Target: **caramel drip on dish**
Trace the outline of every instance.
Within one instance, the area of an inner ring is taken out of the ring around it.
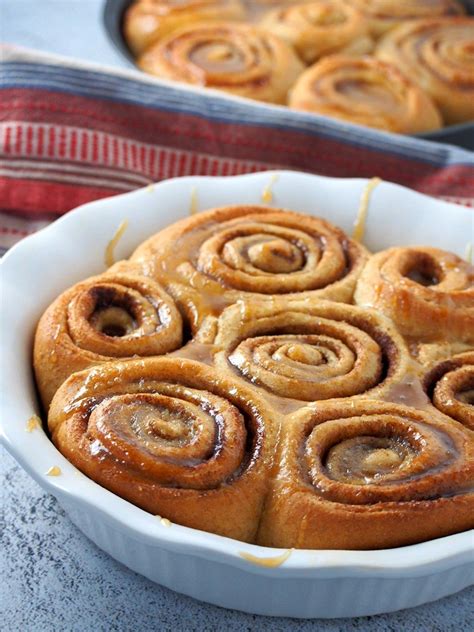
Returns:
[[[33,430],[41,428],[41,420],[38,415],[34,414],[28,420],[25,429],[26,432],[31,433]]]
[[[120,224],[117,229],[112,238],[108,243],[105,250],[104,260],[106,267],[111,267],[115,262],[114,251],[118,243],[122,237],[125,231],[128,226],[128,220],[124,219]]]
[[[60,476],[62,473],[61,469],[57,466],[51,466],[46,473],[47,476],[52,476],[57,477],[55,476]]]
[[[368,182],[363,191],[360,199],[360,203],[355,223],[354,224],[353,239],[359,242],[363,241],[365,233],[365,228],[372,192],[382,181],[379,177],[374,177]]]
[[[465,259],[469,264],[473,264],[474,259],[473,256],[473,244],[474,243],[470,242],[466,245],[465,254]]]
[[[270,179],[269,183],[264,187],[261,198],[263,203],[270,204],[273,200],[273,194],[272,187],[274,183],[278,180],[279,176],[279,174],[273,174]]]
[[[172,522],[167,518],[163,517],[159,515],[154,516],[160,521],[161,525],[167,528],[168,528],[172,526]]]
[[[259,557],[249,553],[245,552],[239,552],[240,557],[241,557],[247,561],[260,566],[271,568],[275,568],[281,566],[291,555],[294,549],[289,549],[280,555],[273,557]]]
[[[194,215],[199,212],[199,203],[197,191],[197,187],[192,187],[191,191],[190,202],[189,214]]]

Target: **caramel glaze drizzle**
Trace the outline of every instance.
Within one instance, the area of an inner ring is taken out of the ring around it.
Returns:
[[[470,264],[472,264],[474,260],[473,255],[473,244],[474,243],[470,242],[466,245],[465,254],[465,260]]]
[[[383,401],[399,404],[418,409],[432,408],[432,404],[423,387],[420,377],[423,371],[422,367],[413,359],[410,370],[402,380],[391,385],[383,396],[377,398]],[[189,359],[212,366],[214,362],[214,355],[221,350],[214,345],[193,340],[181,348],[168,354],[167,357],[173,357]],[[288,415],[308,405],[310,402],[277,395],[262,387],[257,384],[250,382],[259,397],[265,399],[279,414]],[[248,380],[244,377],[240,371],[229,362],[228,366],[237,380],[250,384]],[[361,393],[359,397],[365,395]]]
[[[108,243],[105,250],[104,257],[104,262],[107,267],[111,267],[115,263],[115,259],[114,252],[116,247],[118,243],[122,237],[125,231],[128,226],[128,220],[124,219],[120,224],[117,229],[112,238]]]
[[[30,433],[34,431],[35,429],[39,429],[42,427],[42,423],[40,418],[38,415],[34,414],[28,419],[25,429],[26,432]]]
[[[421,384],[420,377],[425,369],[413,358],[411,371],[399,382],[392,385],[381,399],[385,401],[404,405],[415,408],[422,409],[432,405]],[[214,362],[214,354],[219,350],[211,343],[193,339],[179,349],[168,354],[173,357],[191,359],[212,366]],[[252,383],[252,388],[276,410],[283,415],[288,415],[303,407],[309,405],[307,401],[288,398],[274,394],[257,384]],[[360,203],[356,220],[353,237],[359,240],[363,239],[372,192],[382,181],[379,177],[374,177],[367,182],[361,195]],[[206,295],[201,294],[199,300],[209,306],[213,315],[218,316],[228,306],[234,302],[219,294],[214,296],[206,287]],[[184,252],[180,249],[182,244],[177,244],[180,255],[177,261],[171,262],[174,268],[179,261],[187,260],[195,261],[201,230],[209,228],[208,225],[196,229],[194,240],[189,240]],[[272,195],[271,187],[280,175],[276,173],[271,175],[268,184],[263,188],[262,197],[267,201]],[[178,283],[182,280],[178,274],[174,275],[169,262],[162,262],[163,270],[172,281]],[[197,205],[197,189],[193,187],[191,195],[190,215],[195,213]],[[236,378],[248,384],[248,380],[233,365],[227,364]]]
[[[273,174],[270,179],[269,183],[265,186],[262,192],[262,201],[266,204],[270,204],[273,200],[273,193],[272,188],[274,184],[278,179],[279,175],[277,174]]]
[[[380,178],[374,177],[368,182],[363,191],[360,200],[360,204],[356,220],[354,226],[353,239],[359,242],[362,242],[364,238],[366,221],[370,203],[372,192],[382,181]]]
[[[399,404],[418,409],[434,408],[421,383],[420,378],[422,371],[422,366],[413,359],[412,368],[401,381],[392,385],[381,399],[385,401]],[[194,360],[212,366],[214,362],[214,355],[219,349],[209,342],[204,342],[194,339],[185,344],[182,348],[167,354],[167,357],[185,358]],[[309,402],[275,395],[260,386],[253,384],[252,386],[261,398],[267,401],[274,410],[280,415],[287,416],[299,409],[307,406]],[[382,181],[378,178],[373,178],[367,184],[362,194],[354,231],[353,238],[361,241],[364,235],[365,225],[372,191]],[[286,551],[279,555],[270,557],[259,557],[243,551],[239,553],[240,557],[251,563],[261,566],[272,568],[280,567],[291,555],[292,549]],[[112,239],[108,244],[105,257],[108,266],[114,262],[113,251],[127,226],[126,220],[121,223]],[[272,199],[271,187],[279,175],[273,175],[270,181],[263,191],[262,195],[263,201],[268,202]],[[194,214],[197,210],[197,191],[194,187],[191,192],[190,214]],[[226,305],[226,301],[216,295],[215,314],[219,314]],[[247,382],[240,372],[229,363],[237,381]],[[61,470],[55,466],[46,473],[50,476],[56,476],[61,474]],[[160,516],[161,524],[166,527],[171,527],[169,519]],[[385,458],[394,456],[386,451]],[[192,255],[192,246],[187,254]],[[27,429],[31,432],[29,423]],[[211,301],[215,297],[208,297]],[[31,425],[31,429],[36,426]]]
[[[191,215],[195,215],[199,210],[199,202],[198,198],[197,187],[193,186],[191,190],[191,195],[189,213]]]
[[[267,557],[261,557],[245,552],[239,552],[239,556],[247,561],[260,566],[271,568],[275,568],[281,566],[291,555],[294,549],[290,549],[277,556]]]

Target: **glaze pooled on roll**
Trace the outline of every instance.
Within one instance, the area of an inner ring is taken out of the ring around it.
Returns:
[[[217,324],[215,364],[225,372],[238,375],[254,385],[263,387],[269,393],[283,397],[311,401],[365,394],[375,397],[387,393],[392,385],[401,382],[409,369],[409,354],[403,340],[390,321],[374,311],[326,301],[276,300],[262,302],[242,302],[225,310]]]
[[[245,541],[254,541],[267,487],[269,456],[272,451],[277,422],[270,421],[262,404],[247,391],[218,376],[208,367],[188,360],[163,358],[108,363],[71,376],[57,392],[51,406],[48,423],[54,442],[64,455],[82,471],[105,487],[151,513],[166,517],[173,522]]]
[[[107,272],[74,285],[53,302],[41,318],[35,338],[34,366],[45,409],[51,401],[47,423],[54,444],[75,466],[100,485],[160,518],[163,526],[179,524],[248,542],[287,549],[302,548],[372,549],[408,545],[474,527],[474,381],[474,304],[472,267],[454,254],[426,247],[394,248],[372,255],[339,228],[320,218],[269,207],[244,204],[195,214],[159,232],[140,245],[129,260],[114,264]],[[276,566],[282,557],[264,562]],[[30,419],[27,430],[37,427]]]
[[[219,315],[223,308],[241,298],[260,298],[274,295],[298,298],[322,298],[345,302],[351,302],[357,279],[367,259],[366,249],[346,236],[341,230],[324,220],[293,212],[256,205],[225,207],[204,212],[176,223],[145,242],[136,250],[131,259],[144,273],[160,281],[177,300],[195,331],[207,315]]]
[[[436,412],[421,411],[399,405],[363,400],[355,402],[333,401],[318,404],[293,416],[290,423],[285,424],[280,442],[279,465],[259,531],[259,543],[269,546],[332,549],[375,549],[407,545],[474,527],[474,444],[471,433],[461,426]]]
[[[73,373],[93,365],[119,358],[160,355],[178,348],[182,343],[182,319],[171,298],[157,282],[127,270],[123,264],[119,264],[102,275],[96,276],[75,285],[59,296],[44,313],[37,327],[34,345],[34,364],[36,378],[46,410],[54,394],[63,381]]]

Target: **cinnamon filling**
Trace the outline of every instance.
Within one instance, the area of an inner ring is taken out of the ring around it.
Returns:
[[[398,101],[396,94],[386,85],[373,82],[361,78],[357,79],[345,79],[336,83],[335,88],[337,92],[357,102],[368,102],[382,109],[388,109],[394,106]]]
[[[290,273],[301,269],[304,264],[304,258],[300,250],[294,245],[287,241],[280,239],[266,238],[252,245],[248,250],[248,257],[251,263],[257,268],[264,271],[274,273]]]
[[[101,310],[95,311],[91,317],[90,322],[95,329],[101,333],[109,337],[121,337],[129,335],[135,330],[136,324],[133,318],[129,312],[121,307],[117,306],[111,306]]]
[[[137,324],[131,299],[125,295],[118,297],[113,290],[103,287],[96,287],[93,292],[95,303],[95,308],[89,318],[89,322],[94,329],[106,336],[117,338],[131,335],[137,328]]]
[[[416,260],[413,266],[403,273],[404,276],[421,285],[427,287],[440,284],[442,277],[442,272],[436,261],[428,255],[424,253],[416,253]]]
[[[398,470],[411,460],[415,454],[413,447],[398,437],[385,437],[361,436],[345,440],[329,449],[325,461],[325,466],[328,476],[334,480],[351,484],[368,484],[381,477],[386,476]]]
[[[232,72],[241,72],[244,68],[244,61],[240,52],[230,43],[224,40],[220,42],[216,40],[208,43],[198,45],[191,51],[189,56],[192,63],[203,69],[207,72],[225,73]]]
[[[455,395],[456,399],[464,404],[470,405],[474,406],[474,388],[470,388],[470,389],[456,393]]]

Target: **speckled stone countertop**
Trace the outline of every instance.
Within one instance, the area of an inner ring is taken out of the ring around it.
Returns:
[[[392,614],[344,620],[309,621],[261,617],[223,609],[196,601],[161,587],[127,569],[97,548],[70,522],[54,498],[46,493],[22,470],[5,450],[0,449],[0,473],[4,510],[1,525],[0,604],[3,614],[0,629],[10,632],[108,632],[187,631],[224,630],[228,631],[269,630],[334,632],[342,630],[372,632],[404,631],[457,632],[472,631],[473,587],[453,596],[428,605]]]

